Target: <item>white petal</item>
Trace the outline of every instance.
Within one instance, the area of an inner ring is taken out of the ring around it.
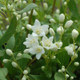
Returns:
[[[42,54],[40,53],[38,54],[36,54],[36,58],[39,60]]]
[[[41,26],[39,21],[40,20],[36,19],[34,25],[37,26]]]
[[[51,41],[53,41],[53,36],[48,39]]]

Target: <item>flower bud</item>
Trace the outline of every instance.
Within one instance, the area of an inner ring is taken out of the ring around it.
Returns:
[[[6,49],[6,54],[10,56],[14,55],[13,54],[12,50],[8,49]]]
[[[29,24],[27,24],[26,27],[28,30],[31,30],[32,26]]]
[[[76,66],[79,66],[79,62],[74,62],[75,67]]]
[[[20,53],[18,53],[17,56],[18,57],[22,56],[22,54]]]
[[[61,35],[64,33],[64,28],[61,26],[57,28],[57,33]]]
[[[27,15],[25,11],[22,15],[24,17]]]
[[[29,49],[25,49],[24,52],[25,53],[29,53]]]
[[[64,27],[67,28],[71,27],[73,23],[73,22],[74,21],[70,20],[66,22]]]
[[[42,66],[41,69],[44,70],[45,68],[45,66]]]
[[[25,69],[23,72],[24,75],[27,75],[28,73],[27,69],[26,71]]]
[[[64,22],[65,18],[65,15],[63,13],[59,15],[59,20],[60,22]]]
[[[58,10],[57,8],[56,13],[59,14],[60,12],[59,8]]]
[[[26,4],[28,2],[24,1],[23,0],[23,4]]]
[[[72,32],[72,38],[75,39],[78,37],[79,33],[76,29],[73,29]]]
[[[69,78],[72,80],[75,78],[72,76]]]
[[[24,75],[21,80],[26,80],[26,75]]]
[[[3,63],[6,63],[10,60],[7,59],[3,59]]]
[[[69,75],[68,74],[64,75],[67,77],[65,78],[69,78]]]
[[[18,66],[18,64],[17,63],[13,61],[12,64],[13,67],[17,68]]]
[[[54,30],[51,28],[50,27],[49,31],[52,36],[56,35],[55,34]]]
[[[65,72],[65,67],[63,65],[61,70],[63,71],[61,72]]]
[[[43,3],[44,10],[47,10],[48,8],[48,4],[47,3]]]
[[[59,68],[58,72],[62,72],[61,68],[60,70]]]
[[[68,5],[67,4],[66,0],[64,3],[64,6]]]
[[[49,21],[52,23],[56,23],[56,22],[52,17]]]

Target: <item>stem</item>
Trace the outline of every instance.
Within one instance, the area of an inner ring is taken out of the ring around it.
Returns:
[[[32,8],[31,13],[29,17],[29,22],[27,23],[31,24],[32,18],[33,10]],[[35,0],[33,0],[33,3],[35,3]]]
[[[29,66],[36,60],[35,56],[28,65]]]
[[[56,0],[53,1],[52,13],[53,15],[54,12]]]

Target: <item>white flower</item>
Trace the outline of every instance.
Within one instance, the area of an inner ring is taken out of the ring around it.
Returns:
[[[79,33],[76,29],[73,29],[72,32],[72,38],[75,39],[78,37]]]
[[[43,6],[46,11],[48,8],[48,4],[47,3],[43,3]]]
[[[67,77],[65,78],[69,78],[69,75],[68,74],[64,75]]]
[[[49,31],[52,36],[56,35],[55,34],[55,31],[51,28],[50,27]]]
[[[66,22],[64,27],[67,28],[71,27],[73,23],[73,22],[74,21],[70,20]]]
[[[27,47],[31,47],[36,45],[37,43],[38,45],[38,37],[36,36],[34,36],[30,34],[28,34],[28,38],[26,38],[26,40],[23,44]]]
[[[41,41],[44,48],[46,48],[48,50],[53,48],[53,36],[49,38],[48,38],[45,36],[43,36],[42,41]]]
[[[60,22],[64,22],[65,18],[65,15],[63,13],[59,15],[59,20]]]
[[[18,64],[17,63],[13,61],[12,64],[13,67],[17,68],[18,66]]]
[[[39,60],[41,57],[41,55],[45,53],[44,48],[42,46],[36,45],[32,47],[29,49],[29,51],[32,55],[36,54],[36,58]]]
[[[34,33],[35,33],[39,36],[43,36],[48,33],[48,27],[50,26],[46,25],[43,25],[41,26],[40,22],[36,19],[34,24],[32,28],[33,32]]]
[[[63,43],[61,41],[59,42],[55,42],[53,45],[53,50],[56,51],[62,47]]]
[[[73,56],[74,54],[74,49],[72,45],[68,45],[70,46],[66,46],[65,49],[67,51],[68,55]]]
[[[57,33],[61,35],[64,33],[64,28],[61,26],[57,28]]]
[[[14,55],[13,54],[12,50],[8,49],[6,49],[6,54],[10,56]]]

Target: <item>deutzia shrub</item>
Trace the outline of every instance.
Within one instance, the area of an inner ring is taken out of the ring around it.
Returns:
[[[80,15],[79,10],[80,4],[79,0],[0,0],[0,80],[80,80]]]

